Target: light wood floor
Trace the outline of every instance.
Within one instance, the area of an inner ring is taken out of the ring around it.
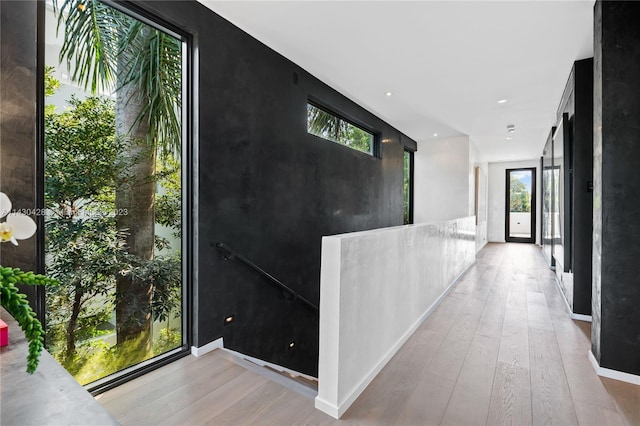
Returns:
[[[521,425],[533,424],[640,425],[640,387],[598,377],[586,357],[590,346],[590,324],[570,320],[550,270],[546,267],[538,247],[522,244],[489,244],[479,253],[476,264],[463,276],[451,292],[339,421],[315,409],[313,400],[229,361],[219,350],[198,358],[188,357],[96,397],[123,425],[242,425],[345,424],[364,425],[422,425],[437,424],[460,425],[504,424]]]

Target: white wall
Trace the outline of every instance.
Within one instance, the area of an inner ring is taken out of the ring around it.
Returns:
[[[423,321],[455,281],[475,260],[475,217],[467,217],[436,223],[409,225],[324,237],[322,241],[320,304],[320,336],[317,408],[337,418],[341,416]]]
[[[479,176],[478,201],[479,205],[478,208],[476,232],[476,250],[477,252],[483,248],[488,242],[488,163],[477,163],[479,170]]]
[[[414,223],[424,223],[458,218],[468,216],[473,208],[473,203],[470,207],[470,180],[469,176],[470,158],[470,143],[467,135],[453,138],[431,141],[420,142],[414,157]]]
[[[469,140],[469,150],[468,173],[468,194],[469,198],[468,205],[468,216],[475,215],[475,171],[476,163],[478,160],[479,155],[479,151],[477,147],[473,141]]]
[[[487,244],[487,239],[488,187],[488,162],[480,162],[480,152],[475,144],[470,139],[469,170],[469,215],[475,215],[475,201],[476,175],[475,171],[476,167],[480,167],[479,180],[478,199],[479,209],[476,222],[476,253]]]
[[[511,212],[509,215],[510,227],[509,225],[510,234],[530,234],[531,230],[531,212]]]
[[[532,160],[512,162],[505,162],[489,163],[488,190],[488,224],[487,237],[489,242],[505,242],[505,214],[506,192],[506,169],[529,168],[536,167],[536,243],[540,244],[541,212],[541,182],[540,159]]]

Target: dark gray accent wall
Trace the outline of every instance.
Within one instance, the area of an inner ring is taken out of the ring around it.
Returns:
[[[640,27],[636,24],[640,16],[640,2],[606,2],[598,1],[595,6],[594,49],[594,233],[592,350],[601,367],[640,375],[640,286],[637,281],[640,274],[640,220],[640,175],[637,170],[640,159],[640,77]]]
[[[0,2],[0,37],[1,43],[0,84],[0,190],[8,195],[12,202],[14,209],[33,209],[38,206],[36,191],[37,120],[36,97],[38,82],[36,65],[37,53],[37,42],[38,4],[34,1],[4,1]],[[0,264],[33,271],[39,268],[37,252],[38,241],[36,237],[20,241],[17,247],[10,244],[0,244]],[[34,309],[38,301],[35,287],[23,286],[22,291],[28,295]]]
[[[224,260],[214,243],[223,242],[314,303],[319,304],[321,236],[403,224],[403,141],[405,136],[294,64],[196,2],[148,2],[138,3],[194,36],[198,57],[196,90],[199,97],[197,130],[199,134],[198,150],[199,164],[198,286],[195,299],[198,311],[196,345],[201,346],[223,336],[226,347],[312,375],[317,375],[318,337],[318,314],[300,303],[287,298],[264,278],[237,260]],[[330,107],[334,111],[376,133],[380,146],[380,159],[308,134],[306,130],[306,105],[310,97]],[[224,317],[234,314],[234,321],[225,327]]]

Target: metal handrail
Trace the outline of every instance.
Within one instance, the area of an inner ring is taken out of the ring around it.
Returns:
[[[244,263],[252,269],[270,280],[272,283],[292,296],[294,300],[301,302],[309,308],[319,313],[319,308],[314,304],[302,296],[273,276],[228,246],[221,242],[219,242],[214,245],[219,249],[228,253],[228,256],[225,256],[225,260],[237,259]]]

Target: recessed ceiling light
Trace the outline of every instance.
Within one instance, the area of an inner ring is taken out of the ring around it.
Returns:
[[[515,125],[511,124],[507,125],[507,130],[510,134],[511,133],[515,132]]]
[[[433,136],[436,137],[439,135],[436,133],[434,133]]]
[[[507,99],[501,99],[496,102],[499,104],[503,104],[507,102]]]
[[[506,140],[510,140],[513,138],[511,136],[507,136],[506,139]]]
[[[388,96],[388,97],[392,96],[392,92],[388,91],[387,93],[386,91],[386,96]]]

